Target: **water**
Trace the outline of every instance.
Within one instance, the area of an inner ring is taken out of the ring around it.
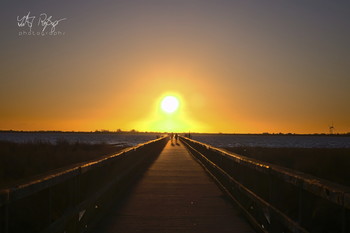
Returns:
[[[96,144],[98,143],[117,144],[121,144],[130,146],[134,146],[148,141],[156,139],[159,134],[155,134],[151,133],[147,134],[127,134],[105,133],[65,133],[33,132],[0,132],[0,141],[8,141],[20,143],[31,142],[47,142],[55,144],[60,141],[66,141],[70,143],[74,143],[76,142]]]
[[[324,135],[320,136],[298,135],[224,135],[216,134],[212,135],[198,134],[191,135],[192,139],[217,147],[236,147],[240,146],[255,147],[294,148],[350,148],[350,136],[330,136]]]
[[[234,135],[212,134],[193,134],[191,138],[216,147],[235,147],[239,146],[258,147],[284,147],[307,148],[350,148],[350,136],[325,136],[277,135]],[[0,132],[0,141],[9,141],[22,143],[25,142],[35,142],[40,141],[45,142],[56,143],[63,140],[72,143],[78,142],[87,143],[93,143],[122,144],[132,146],[155,139],[159,135],[154,133],[144,134],[127,134],[105,133],[52,133],[32,132],[28,133],[22,132]]]

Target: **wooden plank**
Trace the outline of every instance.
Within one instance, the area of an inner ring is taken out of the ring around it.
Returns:
[[[223,193],[201,167],[188,153],[182,144],[172,146],[170,141],[159,157],[146,173],[142,180],[137,184],[130,196],[121,208],[116,208],[97,225],[92,230],[92,232],[121,232],[125,233],[142,231],[143,232],[200,232],[204,233],[211,232],[254,232],[248,223],[241,216],[239,211],[233,208],[231,203],[226,200]]]

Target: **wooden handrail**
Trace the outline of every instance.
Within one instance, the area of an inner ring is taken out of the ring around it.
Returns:
[[[181,137],[184,139],[205,148],[210,151],[218,153],[230,159],[235,160],[235,162],[266,174],[270,174],[279,178],[286,182],[291,184],[297,186],[301,185],[304,190],[312,193],[318,196],[328,200],[338,205],[344,206],[348,208],[350,207],[350,188],[346,186],[340,185],[323,179],[297,171],[260,161],[243,156],[218,148],[196,141],[192,139]]]
[[[17,225],[21,225],[21,220],[16,219],[16,216],[23,216],[19,219],[28,220],[22,213],[22,204],[35,207],[37,202],[42,198],[48,201],[44,209],[38,209],[39,213],[31,213],[37,216],[34,219],[39,220],[39,226],[35,226],[42,232],[61,232],[68,230],[67,232],[80,232],[85,231],[88,224],[90,225],[97,218],[94,216],[101,212],[100,208],[104,209],[108,208],[108,204],[100,204],[105,207],[100,207],[98,203],[107,203],[113,199],[115,191],[122,189],[119,185],[127,184],[126,180],[136,172],[141,171],[160,151],[164,146],[168,138],[166,136],[126,149],[118,153],[78,165],[62,171],[53,173],[33,181],[0,191],[0,232],[9,233],[11,229]],[[60,203],[53,203],[57,198],[66,203],[61,208]],[[53,190],[61,190],[56,195]],[[25,207],[24,207],[26,211],[34,211]],[[12,214],[15,209],[16,213]],[[40,219],[40,216],[45,219]],[[33,232],[33,229],[28,232]]]
[[[146,142],[133,147],[128,148],[118,153],[111,155],[107,157],[101,158],[91,162],[86,162],[75,167],[62,171],[42,177],[38,179],[33,180],[27,183],[17,185],[17,186],[5,189],[0,190],[0,207],[11,202],[25,197],[55,185],[65,180],[76,176],[87,171],[96,167],[103,166],[109,163],[113,160],[121,156],[123,156],[144,146],[155,142],[163,139],[166,137],[162,137],[157,139]]]
[[[246,157],[187,138],[181,137],[182,141],[189,150],[214,178],[217,182],[226,192],[235,203],[239,206],[250,221],[260,232],[280,232],[282,228],[290,232],[309,232],[311,222],[305,224],[303,218],[305,201],[308,201],[310,197],[304,197],[305,193],[309,193],[338,207],[339,216],[341,224],[341,230],[338,232],[347,232],[348,213],[350,209],[350,196],[349,187],[340,185],[303,173]],[[275,206],[276,202],[273,195],[279,195],[278,190],[279,185],[274,183],[274,180],[293,186],[297,196],[292,197],[298,202],[296,208],[298,211],[296,218],[289,215]],[[265,179],[264,189],[269,191],[268,197],[263,195],[264,190],[253,186],[259,185],[259,180],[263,181]],[[245,168],[244,173],[230,173],[240,167]],[[244,176],[250,176],[250,183],[246,181]],[[254,207],[255,204],[262,207]],[[269,230],[265,229],[269,224]],[[263,174],[265,178],[259,177]],[[253,178],[255,183],[251,183]],[[268,183],[266,188],[266,178]],[[257,208],[260,210],[253,210]]]

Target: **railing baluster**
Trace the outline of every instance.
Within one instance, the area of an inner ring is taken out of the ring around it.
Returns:
[[[52,191],[53,193],[52,188],[51,186],[49,189],[49,209],[48,207],[49,214],[48,212],[49,218],[49,222],[51,225],[51,223],[53,219],[53,208],[52,195]]]
[[[299,182],[298,187],[297,185],[298,191],[298,212],[297,221],[299,225],[302,225],[303,221],[303,191],[304,193],[303,189],[302,184],[303,186],[302,182]]]
[[[342,233],[346,233],[347,231],[347,212],[345,206],[343,206],[342,213]]]
[[[4,229],[4,233],[9,233],[10,227],[10,200],[11,194],[10,190],[6,190],[5,193],[5,200],[3,208],[2,206],[4,213]]]
[[[275,187],[274,188],[275,184],[273,177],[273,175],[271,173],[271,169],[269,169],[269,175],[268,173],[269,183],[269,203],[272,205],[276,202],[275,197],[275,191],[274,193]],[[271,230],[271,232],[275,232],[275,220],[272,216],[272,214],[269,207],[270,218],[270,222],[269,222]]]
[[[9,208],[10,203],[8,203],[10,202],[6,203],[4,207],[5,215],[5,221],[4,232],[7,233],[9,232],[9,226],[10,222],[9,224],[10,219]]]

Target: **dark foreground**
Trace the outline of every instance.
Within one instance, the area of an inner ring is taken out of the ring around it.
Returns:
[[[66,141],[60,141],[55,144],[46,142],[24,143],[19,143],[0,141],[0,190],[2,188],[20,183],[26,182],[38,176],[45,175],[57,169],[64,169],[75,164],[84,162],[96,159],[102,156],[117,152],[126,147],[106,144],[75,143],[71,144]]]
[[[262,161],[274,164],[302,172],[324,179],[343,185],[350,187],[350,174],[348,171],[348,167],[350,163],[350,148],[277,148],[255,147],[230,147],[225,149],[229,151]]]

